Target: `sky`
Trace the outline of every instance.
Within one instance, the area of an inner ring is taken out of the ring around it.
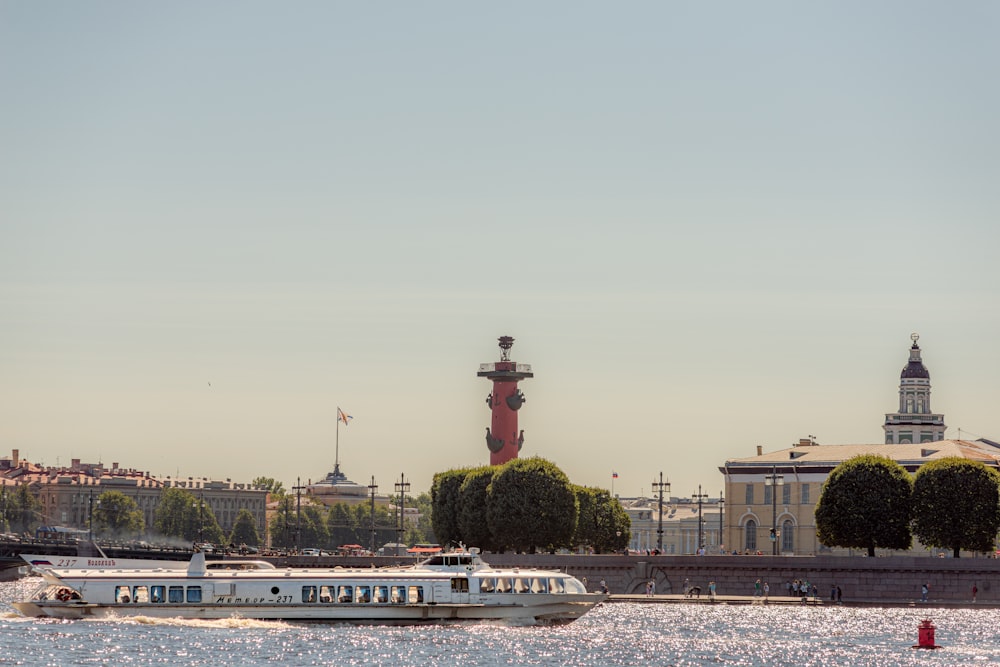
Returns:
[[[429,490],[434,472],[487,462],[488,381],[476,376],[479,363],[499,360],[498,336],[514,336],[513,359],[533,366],[519,418],[526,439],[521,455],[546,457],[578,484],[611,488],[619,495],[647,494],[661,471],[675,496],[721,492],[723,461],[787,447],[810,434],[821,444],[881,443],[885,413],[897,410],[899,378],[915,331],[932,381],[932,410],[944,414],[948,436],[1000,438],[1000,121],[1000,4],[993,2],[519,2],[96,2],[0,0],[0,452],[47,465],[112,461],[160,476],[317,481],[333,468],[337,440],[343,472],[386,493],[404,474],[414,493]],[[338,405],[354,418],[337,430]]]

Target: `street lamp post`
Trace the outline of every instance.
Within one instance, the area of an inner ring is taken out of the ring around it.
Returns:
[[[703,546],[703,535],[702,508],[703,500],[707,498],[708,494],[703,494],[701,485],[699,485],[697,494],[693,494],[692,497],[697,500],[698,508],[698,543],[696,551],[696,554],[700,552]]]
[[[659,553],[663,553],[663,499],[664,491],[670,492],[670,482],[663,482],[663,474],[661,470],[659,477],[659,482],[652,482],[652,488],[658,491],[659,495],[658,512],[657,547]]]
[[[777,529],[776,518],[777,494],[779,487],[783,487],[784,483],[783,475],[776,474],[776,468],[772,466],[772,474],[765,476],[765,487],[771,487],[772,503],[772,526],[771,530],[772,550],[772,555],[778,555],[778,539],[780,534]]]
[[[300,551],[301,547],[301,490],[307,487],[301,486],[301,478],[297,476],[297,485],[292,489],[296,491],[296,522],[295,545],[296,551]]]
[[[398,557],[399,555],[399,546],[405,532],[404,517],[405,497],[404,492],[410,490],[410,483],[405,481],[405,474],[401,473],[401,481],[394,484],[395,490],[399,492],[399,521],[397,529],[396,544],[395,550]]]
[[[724,506],[725,502],[722,491],[720,491],[720,497],[718,502],[719,510],[719,545],[720,553],[724,553],[723,530],[724,530],[723,515]]]
[[[370,491],[370,512],[371,532],[370,541],[371,553],[375,554],[376,539],[375,516],[375,493],[378,488],[375,482],[374,476],[372,476],[371,483],[368,487]]]
[[[88,530],[88,541],[92,543],[93,541],[93,509],[94,501],[93,494],[93,490],[91,487],[89,497],[89,507]]]

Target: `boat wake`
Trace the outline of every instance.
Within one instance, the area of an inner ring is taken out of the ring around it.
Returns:
[[[222,619],[206,619],[162,618],[143,616],[132,616],[115,620],[125,623],[133,623],[141,625],[198,628],[237,629],[280,629],[293,627],[288,622],[276,620],[272,621],[251,619],[235,616]]]

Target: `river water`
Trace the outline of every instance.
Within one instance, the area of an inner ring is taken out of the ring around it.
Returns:
[[[339,624],[302,624],[245,620],[203,621],[136,619],[125,621],[49,621],[20,618],[7,603],[31,591],[39,580],[30,579],[0,584],[0,665],[52,666],[87,665],[195,665],[218,666],[393,665],[403,667],[458,665],[629,666],[841,666],[1000,665],[1000,611],[991,609],[876,609],[872,608],[605,603],[572,624],[552,627],[516,626],[486,623],[398,627],[376,627]],[[934,620],[939,651],[915,650],[918,624],[926,617]]]

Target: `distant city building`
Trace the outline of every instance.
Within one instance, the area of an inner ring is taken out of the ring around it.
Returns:
[[[824,483],[834,468],[850,458],[860,455],[876,455],[890,458],[912,474],[926,462],[947,457],[958,457],[981,462],[991,467],[1000,468],[1000,450],[991,441],[981,440],[973,441],[951,440],[911,444],[820,445],[811,437],[790,448],[766,453],[759,446],[755,457],[727,460],[719,470],[724,474],[726,501],[724,527],[724,536],[726,547],[743,552],[786,555],[849,554],[848,549],[831,549],[819,544],[816,531],[815,511]],[[938,553],[916,545],[911,551],[914,555],[934,555]],[[771,537],[771,530],[775,529],[775,543]]]
[[[327,474],[325,478],[315,483],[309,482],[305,487],[306,492],[309,497],[326,506],[342,503],[350,505],[357,505],[371,502],[371,490],[368,486],[351,481],[340,469],[339,462],[336,462],[333,471]],[[389,495],[376,493],[374,499],[376,506],[389,506],[393,500]]]
[[[132,499],[143,513],[147,533],[152,533],[156,510],[164,489],[172,487],[186,489],[210,508],[222,530],[227,533],[231,531],[240,509],[248,509],[253,516],[262,537],[266,532],[265,513],[267,490],[247,484],[201,478],[174,479],[153,477],[149,473],[121,467],[115,461],[108,469],[102,464],[84,463],[74,458],[68,467],[44,467],[21,459],[19,450],[14,449],[10,458],[0,458],[0,475],[8,493],[14,485],[26,484],[41,504],[40,522],[46,525],[74,527],[86,530],[90,528],[91,511],[103,492],[118,491]]]
[[[686,498],[665,498],[663,506],[662,537],[662,553],[672,555],[697,554],[699,543],[698,514],[699,510],[697,502]],[[657,549],[660,542],[660,519],[658,498],[619,498],[617,498],[631,521],[631,538],[628,549],[642,553],[651,552]],[[719,538],[721,525],[719,497],[703,501],[701,512],[701,541],[707,554],[719,554],[721,547]]]
[[[943,414],[932,414],[930,404],[930,376],[921,359],[921,350],[917,343],[919,336],[915,333],[910,336],[913,342],[909,354],[909,359],[900,376],[898,413],[886,413],[884,427],[886,444],[903,444],[931,442],[945,439],[945,427]]]

